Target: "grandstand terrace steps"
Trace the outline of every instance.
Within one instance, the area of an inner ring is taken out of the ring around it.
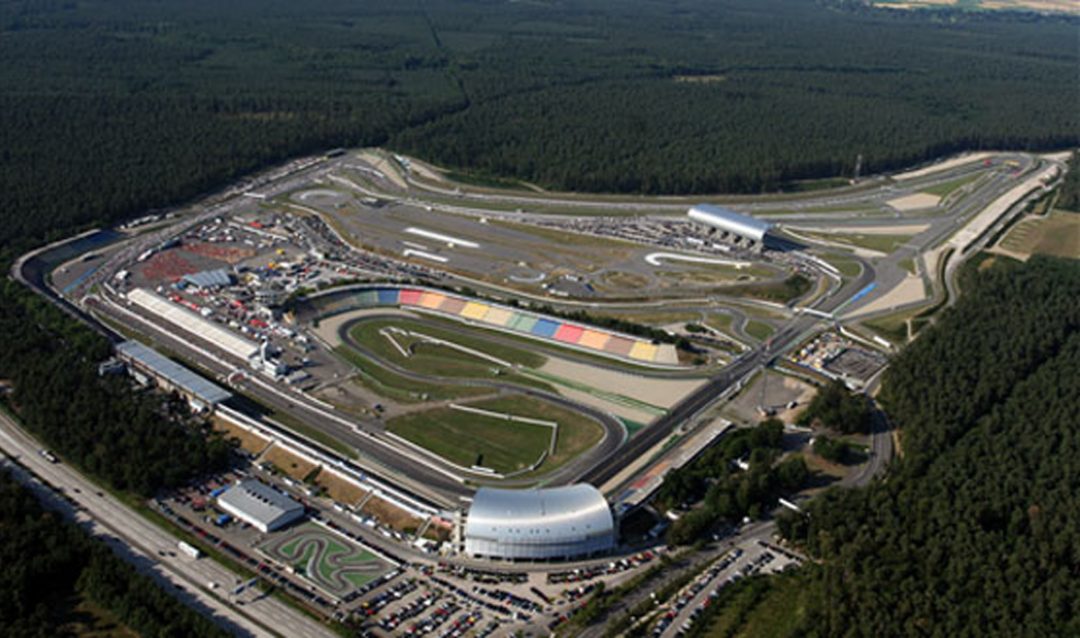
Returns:
[[[620,359],[639,364],[676,367],[680,365],[675,347],[671,344],[656,344],[646,339],[520,309],[472,299],[442,291],[413,287],[381,287],[354,291],[348,299],[331,303],[335,309],[342,305],[358,308],[376,306],[397,306],[442,314],[477,325],[546,341],[599,355]]]

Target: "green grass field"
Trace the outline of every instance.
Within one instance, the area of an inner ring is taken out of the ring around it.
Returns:
[[[513,422],[446,408],[437,408],[394,418],[387,422],[388,430],[413,442],[452,462],[466,467],[480,465],[504,473],[520,470],[535,462],[550,447],[552,429],[544,426]],[[532,418],[556,421],[560,425],[554,454],[547,459],[541,468],[544,472],[555,469],[597,443],[603,436],[603,428],[591,419],[538,399],[521,395],[512,395],[468,404],[477,408]]]
[[[999,243],[1000,248],[1025,256],[1037,253],[1063,257],[1075,258],[1080,257],[1080,213],[1064,211],[1054,211],[1048,217],[1026,219],[1017,224]]]
[[[977,174],[963,176],[937,185],[922,189],[921,192],[938,196],[944,198],[956,190],[968,184],[973,182],[983,175],[983,173],[975,173]]]
[[[468,334],[467,328],[461,332],[440,328],[428,322],[421,322],[405,318],[372,319],[357,323],[350,332],[351,337],[374,353],[390,360],[403,360],[400,354],[379,331],[390,326],[448,341],[486,354],[510,363],[534,368],[542,366],[546,358],[523,348],[513,347]],[[419,346],[412,360],[430,374],[444,375],[430,366],[438,366],[447,370],[445,376],[456,376],[462,366],[471,365],[489,369],[493,364],[480,358],[471,356],[456,350],[431,344]],[[399,343],[416,343],[423,339],[394,335]]]
[[[799,627],[805,618],[808,603],[807,590],[803,585],[801,573],[796,572],[763,578],[757,578],[737,584],[728,595],[721,598],[717,609],[710,615],[708,628],[696,634],[712,638],[737,636],[741,638],[785,638],[796,635]]]
[[[422,383],[395,373],[366,358],[347,346],[335,347],[335,353],[355,367],[359,373],[358,382],[380,395],[404,403],[414,403],[426,400],[436,400],[457,399],[481,395],[490,391],[486,388],[457,385]]]
[[[755,320],[750,320],[746,323],[745,332],[756,339],[761,340],[767,339],[775,332],[775,328],[770,324]]]

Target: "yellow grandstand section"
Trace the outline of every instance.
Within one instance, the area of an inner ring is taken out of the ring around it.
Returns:
[[[658,349],[655,345],[641,341],[637,341],[632,347],[629,354],[630,358],[638,360],[651,362],[655,358]]]
[[[461,312],[462,317],[475,320],[482,320],[487,313],[490,307],[486,304],[475,302],[468,302]]]

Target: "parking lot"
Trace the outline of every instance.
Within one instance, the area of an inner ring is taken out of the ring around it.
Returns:
[[[736,547],[719,558],[661,608],[655,621],[651,626],[650,635],[656,638],[671,636],[680,636],[689,631],[697,620],[714,600],[718,598],[722,588],[759,573],[766,574],[778,572],[798,564],[791,555],[759,542],[755,542]]]

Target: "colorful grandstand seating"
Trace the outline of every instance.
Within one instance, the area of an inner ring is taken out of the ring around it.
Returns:
[[[650,363],[665,362],[678,362],[671,345],[659,346],[642,339],[563,321],[488,303],[468,300],[451,294],[433,290],[382,288],[360,291],[350,299],[350,305],[357,307],[376,305],[396,305],[417,307],[528,335],[537,338],[554,340],[560,343],[621,358]]]

